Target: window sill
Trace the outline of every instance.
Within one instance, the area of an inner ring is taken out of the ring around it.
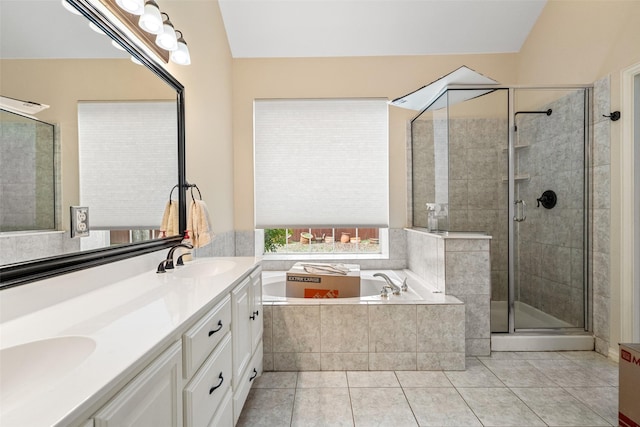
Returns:
[[[350,254],[346,253],[342,254],[337,254],[306,253],[304,254],[265,254],[261,256],[264,261],[274,261],[305,260],[370,260],[389,259],[389,255],[379,254]]]

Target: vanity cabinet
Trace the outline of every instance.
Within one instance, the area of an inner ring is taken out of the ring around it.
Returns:
[[[257,268],[232,291],[232,321],[233,347],[233,363],[234,377],[233,386],[234,390],[233,405],[234,423],[237,422],[253,381],[262,373],[263,360],[262,345],[263,322],[261,269]]]
[[[215,299],[215,305],[199,318],[185,326],[185,330],[175,330],[176,337],[182,337],[154,360],[92,417],[95,427],[108,427],[128,425],[147,427],[165,426],[204,427],[233,427],[237,421],[254,379],[262,373],[262,293],[261,270],[258,266],[233,288]]]
[[[182,426],[182,348],[180,342],[176,342],[171,347],[158,357],[127,385],[105,406],[93,416],[95,427],[111,427],[128,425],[145,426]]]

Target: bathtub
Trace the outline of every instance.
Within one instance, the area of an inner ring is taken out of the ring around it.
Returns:
[[[282,271],[263,271],[262,275],[263,301],[285,301],[303,303],[306,301],[334,301],[347,302],[370,301],[387,301],[396,302],[425,300],[422,295],[430,293],[438,295],[437,290],[426,286],[424,283],[420,283],[416,280],[408,277],[407,272],[386,270],[362,270],[361,275],[360,297],[315,300],[311,299],[287,297],[285,292],[286,284],[286,272]],[[374,277],[373,275],[378,272],[383,273],[390,277],[397,285],[401,285],[405,277],[409,286],[408,291],[404,292],[400,295],[394,295],[390,292],[387,298],[380,297],[381,291],[386,282],[382,277]],[[420,293],[418,286],[422,288]]]
[[[438,292],[409,270],[362,270],[361,275],[361,296],[350,298],[292,298],[285,295],[286,272],[263,271],[263,362],[265,371],[373,370],[463,370],[465,366],[465,308],[463,303],[455,297]],[[386,274],[399,286],[406,276],[409,291],[383,298],[379,294],[385,282],[381,277],[372,277],[377,271]]]

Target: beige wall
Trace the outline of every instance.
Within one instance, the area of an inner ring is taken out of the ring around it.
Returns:
[[[428,83],[462,65],[466,65],[503,83],[515,81],[515,54],[496,55],[468,55],[397,57],[272,59],[235,59],[233,67],[233,120],[235,197],[234,202],[235,226],[236,230],[250,230],[254,229],[253,208],[253,100],[257,98],[312,98],[335,97],[381,97],[391,99],[404,95]],[[406,226],[406,121],[417,114],[413,111],[393,107],[389,108],[390,183],[390,226],[396,228]]]
[[[233,204],[234,206],[233,147],[231,123],[232,111],[232,59],[217,1],[180,0],[160,2],[162,10],[169,14],[176,28],[182,30],[192,58],[192,64],[188,66],[179,66],[170,63],[167,68],[185,87],[186,131],[186,173],[188,182],[197,184],[209,209],[215,233],[234,230]]]

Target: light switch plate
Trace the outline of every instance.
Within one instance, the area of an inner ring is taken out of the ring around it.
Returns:
[[[89,207],[72,206],[70,207],[71,229],[71,238],[85,237],[89,236]]]

